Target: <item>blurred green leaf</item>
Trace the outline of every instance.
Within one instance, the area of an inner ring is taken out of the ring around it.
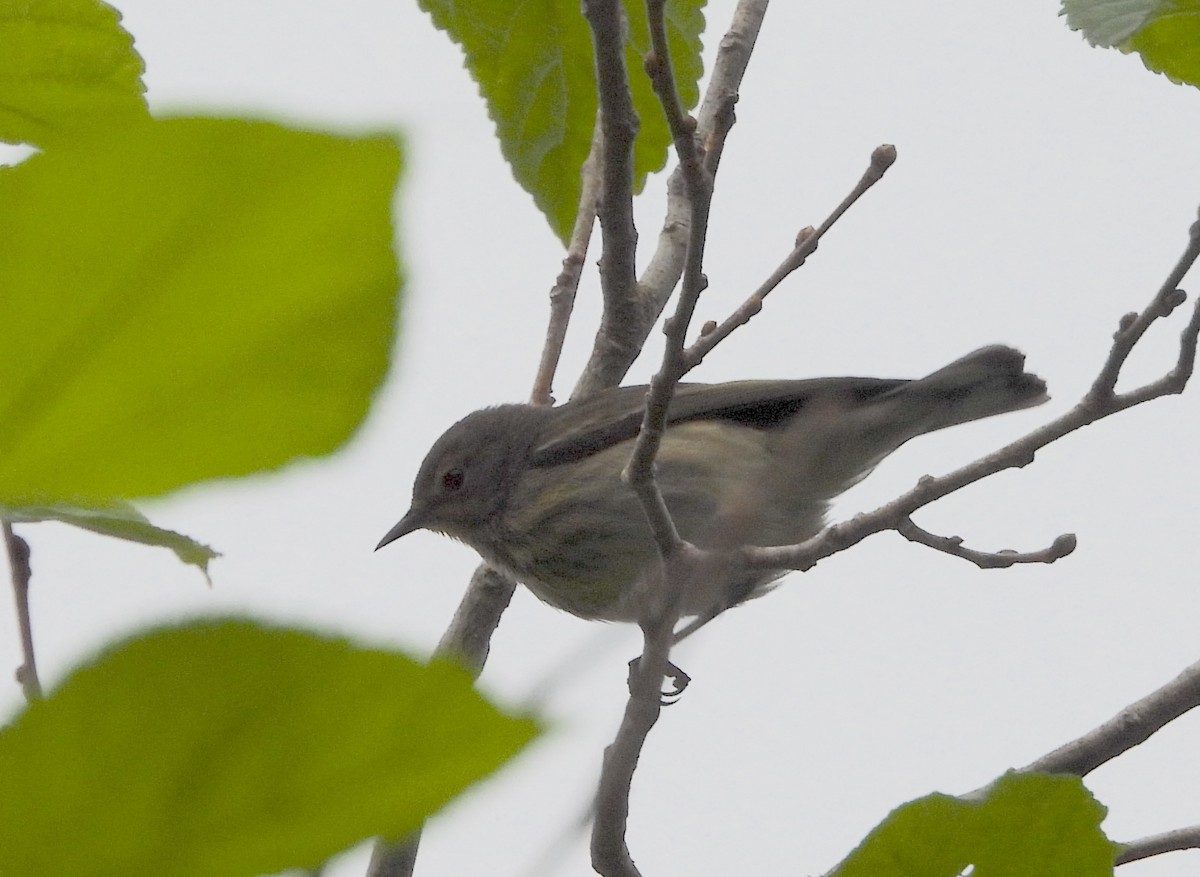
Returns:
[[[1119,48],[1122,52],[1138,52],[1148,70],[1165,74],[1175,82],[1200,87],[1200,0],[1063,0],[1063,11],[1071,28],[1080,31],[1094,46]]]
[[[897,808],[831,873],[837,877],[957,877],[970,865],[973,877],[1111,877],[1116,848],[1098,828],[1106,813],[1076,777],[1009,773],[994,783],[983,800],[966,800],[936,793]]]
[[[33,523],[47,521],[58,521],[97,533],[143,544],[167,548],[175,553],[181,562],[197,566],[208,580],[208,563],[219,555],[216,551],[182,534],[154,526],[137,508],[126,502],[116,501],[107,505],[87,508],[68,506],[28,506],[12,508],[0,506],[0,518],[13,523]]]
[[[0,0],[0,141],[45,146],[84,130],[146,116],[142,61],[133,48],[133,39],[120,25],[120,12],[95,0]]]
[[[1200,87],[1200,0],[1172,0],[1170,7],[1161,15],[1152,18],[1129,41],[1128,48],[1139,53],[1148,69],[1165,74],[1174,81]]]
[[[1080,32],[1092,45],[1107,48],[1123,44],[1162,6],[1163,0],[1063,0],[1061,14],[1065,16],[1069,27]]]
[[[314,865],[365,837],[404,835],[467,786],[496,769],[537,734],[533,720],[502,716],[476,693],[466,672],[449,664],[420,665],[403,656],[293,630],[267,629],[245,621],[223,620],[152,632],[130,639],[74,673],[45,701],[33,705],[0,733],[0,872],[7,877],[88,877],[166,874],[178,877],[261,874]]]
[[[401,157],[393,139],[381,137],[352,139],[239,120],[179,119],[128,126],[48,151],[0,174],[0,262],[5,268],[0,301],[0,501],[3,505],[88,505],[164,492],[205,478],[242,475],[336,449],[360,423],[386,370],[395,327],[399,280],[390,209]]]
[[[581,191],[580,168],[590,149],[597,104],[592,41],[577,0],[421,0],[420,5],[465,53],[467,68],[479,86],[497,131],[501,149],[519,184],[531,194],[556,235],[565,242],[571,231]],[[642,66],[642,57],[650,45],[643,2],[626,0],[630,36],[626,54],[631,88],[641,127],[635,147],[635,188],[640,191],[648,174],[664,167],[671,136]],[[704,0],[669,0],[666,12],[668,35],[678,85],[685,107],[692,108],[698,102]]]

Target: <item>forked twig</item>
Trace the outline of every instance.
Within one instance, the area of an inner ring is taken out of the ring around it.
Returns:
[[[761,311],[765,297],[793,272],[804,264],[808,257],[816,250],[820,240],[846,211],[879,180],[896,159],[896,148],[889,143],[876,148],[872,153],[869,167],[852,190],[816,230],[806,226],[797,236],[793,250],[762,284],[721,324],[706,324],[699,337],[684,353],[684,361],[688,368],[694,368],[719,343]]]
[[[938,536],[918,526],[909,518],[905,518],[895,527],[898,533],[910,541],[927,546],[937,551],[967,560],[982,569],[997,569],[1008,568],[1014,565],[1034,563],[1050,564],[1072,553],[1077,547],[1076,535],[1070,533],[1061,535],[1047,548],[1032,552],[1019,552],[1011,550],[1002,550],[995,552],[986,552],[965,548],[961,537]]]

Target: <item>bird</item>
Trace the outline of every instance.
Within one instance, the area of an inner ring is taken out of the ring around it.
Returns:
[[[722,553],[744,545],[775,546],[800,543],[821,531],[831,501],[871,472],[887,456],[913,437],[959,424],[1043,404],[1048,398],[1045,382],[1024,370],[1024,355],[1010,347],[995,345],[979,349],[920,379],[841,377],[793,380],[747,380],[713,384],[679,383],[667,409],[665,431],[655,464],[656,480],[681,538],[700,548]],[[419,528],[441,533],[469,545],[487,562],[511,575],[542,601],[584,619],[635,623],[662,575],[659,554],[638,500],[621,476],[641,427],[647,387],[626,385],[556,406],[505,404],[474,411],[452,426],[431,446],[415,477],[410,508],[376,545],[378,549]],[[682,616],[708,616],[767,592],[789,571],[721,567],[710,576],[689,579],[678,604]]]

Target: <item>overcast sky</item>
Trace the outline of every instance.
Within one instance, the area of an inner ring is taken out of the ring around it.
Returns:
[[[705,380],[833,375],[920,376],[987,342],[1016,345],[1050,386],[1050,405],[922,438],[895,455],[835,508],[844,518],[1012,439],[1072,406],[1095,376],[1121,314],[1143,307],[1177,258],[1200,203],[1200,94],[1146,71],[1136,56],[1089,48],[1048,2],[1011,4],[779,3],[770,10],[744,86],[718,182],[700,320],[721,318],[775,267],[801,226],[819,223],[859,176],[876,144],[896,143],[900,161],[823,242],[819,252],[694,377]],[[1077,554],[1054,565],[984,572],[891,535],[878,536],[715,622],[675,657],[695,682],[653,731],[634,783],[629,843],[643,874],[817,874],[834,865],[895,805],[932,791],[967,792],[1087,731],[1200,657],[1195,551],[1200,385],[1065,438],[1022,471],[1005,473],[919,513],[917,523],[981,549],[1041,549],[1063,531],[1079,534]],[[407,507],[411,479],[430,442],[468,410],[527,397],[544,331],[547,293],[562,251],[502,161],[482,104],[456,50],[411,3],[375,0],[116,1],[144,59],[153,110],[255,115],[340,130],[402,130],[409,155],[398,220],[409,277],[396,365],[365,426],[337,456],[236,483],[207,484],[143,507],[155,522],[191,535],[224,553],[212,566],[213,588],[165,551],[117,543],[51,523],[19,528],[33,545],[35,634],[44,683],[53,683],[104,642],[155,622],[230,611],[337,632],[426,655],[435,645],[477,561],[467,547],[420,532],[375,555],[371,547]],[[418,875],[588,874],[585,835],[572,833],[624,704],[626,663],[639,649],[634,630],[577,621],[519,591],[495,639],[481,687],[505,705],[538,698],[554,729],[510,767],[448,808],[427,830]],[[1087,779],[1109,811],[1108,834],[1123,841],[1198,821],[1200,716],[1191,715]],[[588,272],[557,387],[563,398],[587,354],[598,311],[594,271]],[[1153,378],[1173,363],[1182,314],[1145,339],[1130,378]],[[1123,877],[1195,874],[1200,852],[1123,867]],[[644,258],[661,222],[661,178],[638,201]],[[19,663],[15,627],[6,601],[0,621],[0,663]],[[707,66],[733,3],[721,0],[708,6]],[[362,874],[366,848],[348,854],[333,874]],[[630,378],[644,381],[661,353],[655,345]],[[14,684],[0,689],[6,715],[20,705]]]

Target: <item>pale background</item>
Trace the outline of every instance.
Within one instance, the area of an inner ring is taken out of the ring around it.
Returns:
[[[900,161],[799,271],[696,375],[703,380],[844,374],[919,376],[987,342],[1013,343],[1051,386],[1051,405],[926,438],[897,453],[837,508],[839,517],[875,506],[929,472],[942,473],[1066,409],[1091,382],[1122,313],[1142,307],[1176,259],[1200,199],[1200,94],[1145,71],[1137,58],[1090,48],[1064,26],[1054,3],[958,4],[808,2],[773,6],[748,73],[718,183],[701,320],[722,317],[784,257],[797,228],[818,223],[857,178],[877,143],[896,143]],[[1040,549],[1065,530],[1079,533],[1079,552],[1058,564],[985,572],[886,534],[789,581],[769,598],[728,614],[676,655],[696,681],[652,734],[635,781],[629,843],[644,874],[821,873],[840,859],[895,804],[933,791],[966,792],[1088,730],[1200,657],[1195,558],[1199,386],[1066,438],[1022,471],[1003,474],[919,514],[918,523],[985,549]],[[219,549],[211,589],[163,550],[126,545],[53,524],[19,528],[33,545],[35,631],[43,681],[51,685],[103,643],[152,623],[229,611],[331,631],[428,655],[476,565],[469,549],[423,532],[374,555],[371,546],[405,509],[412,476],[430,442],[457,417],[485,404],[526,398],[561,250],[502,162],[483,107],[455,49],[410,2],[367,0],[191,3],[117,0],[148,67],[149,98],[154,110],[243,113],[348,130],[403,129],[410,159],[399,214],[409,278],[397,364],[364,427],[338,456],[234,484],[208,484],[144,506],[151,518]],[[554,729],[512,765],[453,804],[428,827],[419,875],[589,874],[584,836],[572,834],[623,706],[625,663],[638,649],[633,630],[579,622],[519,592],[497,635],[481,686],[505,705],[538,698]],[[1124,840],[1200,821],[1200,717],[1191,715],[1087,780],[1112,811],[1104,827]],[[563,398],[586,355],[597,317],[595,272],[588,272],[557,388]],[[1173,362],[1182,313],[1135,356],[1134,375],[1152,377]],[[1194,874],[1200,852],[1124,867],[1126,877]],[[644,258],[661,221],[661,177],[638,203]],[[0,665],[20,661],[8,600],[0,618]],[[733,3],[709,4],[708,64]],[[347,854],[332,874],[362,874],[366,847]],[[12,683],[0,689],[4,716],[20,706]],[[656,346],[631,375],[645,380],[660,352]]]

